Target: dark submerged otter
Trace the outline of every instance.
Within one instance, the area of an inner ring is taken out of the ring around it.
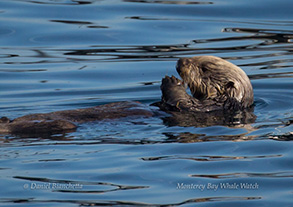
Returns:
[[[200,56],[191,58],[179,58],[176,69],[182,80],[180,80],[173,76],[163,78],[161,86],[162,96],[161,101],[151,105],[157,106],[162,110],[172,115],[164,117],[163,120],[170,125],[193,126],[205,126],[218,124],[225,125],[231,123],[235,123],[236,118],[240,123],[253,122],[255,117],[251,114],[253,101],[253,90],[249,79],[243,70],[231,63],[220,58],[212,56]],[[69,110],[40,114],[34,114],[28,115],[11,120],[5,117],[0,118],[0,133],[5,134],[9,133],[14,134],[33,134],[48,133],[52,134],[62,132],[74,131],[80,123],[103,120],[104,119],[114,119],[131,116],[140,116],[149,117],[155,115],[155,111],[137,102],[117,102],[84,109]],[[192,96],[187,93],[185,86],[189,86]]]

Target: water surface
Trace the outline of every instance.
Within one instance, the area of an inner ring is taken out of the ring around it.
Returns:
[[[110,0],[5,0],[0,2],[0,115],[13,118],[31,113],[39,113],[88,107],[118,101],[140,101],[147,105],[160,100],[160,81],[166,75],[176,75],[175,65],[178,58],[199,55],[215,55],[230,61],[239,66],[248,74],[254,86],[256,123],[232,127],[224,126],[192,127],[168,126],[159,118],[138,118],[82,124],[76,132],[51,136],[25,137],[1,134],[0,171],[1,189],[0,196],[1,206],[258,206],[291,206],[293,193],[292,124],[293,116],[292,87],[293,66],[292,59],[293,27],[292,2],[288,0],[262,0],[246,1],[242,0],[200,1]]]

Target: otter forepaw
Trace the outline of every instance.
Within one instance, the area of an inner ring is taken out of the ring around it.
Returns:
[[[175,76],[168,77],[170,76],[164,76],[166,77],[162,79],[162,85],[167,86],[169,87],[173,85],[173,86],[178,85],[182,85],[182,84],[181,80],[177,79]]]
[[[171,77],[166,76],[166,77],[162,79],[161,89],[162,91],[162,102],[173,108],[173,110],[180,111],[182,106],[184,107],[186,104],[190,102],[191,97],[187,94],[184,86],[181,80],[177,79],[175,76],[171,76]]]
[[[178,79],[174,76],[168,77],[170,76],[164,76],[166,77],[162,79],[161,90],[163,91],[167,91],[175,89],[173,88],[178,88],[179,86],[179,88],[183,87],[184,89],[184,87],[181,80]]]

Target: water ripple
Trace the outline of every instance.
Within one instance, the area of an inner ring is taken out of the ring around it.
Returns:
[[[244,197],[246,196],[239,197],[241,196],[235,197],[237,196],[233,197],[207,197],[190,199],[177,203],[156,204],[150,203],[135,202],[127,201],[99,201],[91,200],[87,201],[81,200],[58,200],[26,199],[2,199],[0,200],[4,203],[30,203],[32,204],[37,203],[41,204],[42,203],[57,203],[78,204],[81,206],[126,206],[153,207],[162,207],[177,206],[181,206],[187,204],[193,204],[206,203],[215,202],[221,204],[222,202],[224,203],[234,201],[256,200],[258,200],[262,199],[262,197],[256,196]]]
[[[13,118],[28,114],[89,107],[116,101],[135,100],[142,101],[145,107],[161,98],[160,83],[163,76],[177,74],[175,67],[178,58],[199,55],[215,55],[230,61],[239,66],[249,75],[254,88],[255,108],[250,124],[222,126],[218,125],[209,126],[201,125],[180,126],[162,118],[167,115],[158,113],[158,117],[116,120],[82,124],[76,132],[52,135],[32,136],[0,135],[1,174],[0,179],[2,189],[0,202],[4,205],[42,206],[46,205],[69,206],[155,206],[159,207],[176,206],[290,206],[292,202],[292,134],[293,106],[292,79],[293,75],[292,46],[293,41],[292,0],[249,1],[175,0],[4,0],[0,2],[0,63],[0,115]],[[257,183],[261,187],[256,190],[228,190],[210,191],[180,190],[176,188],[178,183],[213,184],[228,182],[239,183]],[[45,190],[23,189],[33,183],[47,185],[53,183],[63,186],[70,183],[84,187],[73,189],[64,188]]]
[[[191,157],[187,157],[172,155],[173,156],[168,156],[154,157],[140,158],[145,161],[149,161],[168,160],[187,160],[200,161],[198,162],[205,161],[203,162],[210,161],[219,161],[238,160],[249,160],[254,159],[273,158],[280,157],[283,155],[275,155],[257,156],[205,156]]]

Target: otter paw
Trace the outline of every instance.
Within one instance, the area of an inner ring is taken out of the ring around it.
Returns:
[[[167,87],[177,86],[181,86],[182,85],[182,81],[178,79],[174,76],[170,77],[168,76],[164,76],[166,77],[162,79],[162,86]]]

